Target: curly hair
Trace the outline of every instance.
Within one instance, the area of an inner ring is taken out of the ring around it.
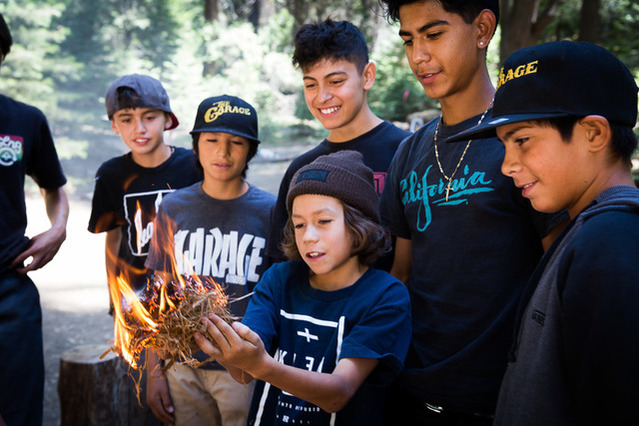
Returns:
[[[444,10],[450,13],[459,14],[468,25],[479,15],[482,10],[488,9],[495,15],[496,23],[499,22],[499,0],[434,0],[439,2]],[[401,6],[417,3],[424,1],[435,1],[433,0],[379,0],[380,5],[384,11],[388,21],[393,22],[399,21],[399,10]]]
[[[293,65],[304,71],[325,58],[332,61],[339,60],[346,60],[356,65],[357,71],[362,72],[369,61],[368,47],[364,35],[355,25],[346,21],[334,21],[329,17],[324,22],[303,25],[297,31],[294,38],[294,51],[292,59]]]
[[[371,266],[379,258],[387,253],[391,251],[391,239],[388,231],[372,219],[366,216],[357,209],[339,200],[343,207],[345,225],[352,240],[352,255],[357,255],[360,263],[367,266]],[[284,253],[289,260],[302,260],[295,239],[295,230],[290,217],[284,230],[284,235],[281,247]]]

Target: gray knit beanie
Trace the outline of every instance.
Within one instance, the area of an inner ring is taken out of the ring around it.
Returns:
[[[312,162],[299,169],[292,178],[287,196],[287,209],[291,215],[293,201],[297,196],[305,194],[313,194],[331,196],[359,210],[364,214],[377,222],[379,221],[378,210],[378,196],[374,186],[372,170],[364,164],[362,154],[356,151],[348,150],[342,150],[331,154],[318,157]]]

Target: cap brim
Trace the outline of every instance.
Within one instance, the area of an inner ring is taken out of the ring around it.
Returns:
[[[570,114],[564,113],[542,113],[538,114],[519,114],[505,115],[492,118],[487,121],[482,123],[479,125],[445,139],[445,143],[465,141],[472,139],[479,139],[492,138],[496,137],[496,128],[500,126],[521,122],[568,116]]]
[[[251,141],[259,144],[261,141],[245,133],[237,131],[237,130],[224,127],[213,127],[209,128],[198,128],[200,129],[190,131],[190,135],[207,132],[216,133],[227,133],[242,137]]]
[[[171,130],[179,126],[179,121],[175,114],[173,112],[169,112],[170,115],[172,120],[172,125],[167,129],[165,130]]]

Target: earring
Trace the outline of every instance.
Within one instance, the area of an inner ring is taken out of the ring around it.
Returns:
[[[482,41],[481,41],[478,43],[480,47],[483,47],[484,46],[484,42]]]

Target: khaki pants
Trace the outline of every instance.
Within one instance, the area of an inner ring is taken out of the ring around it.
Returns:
[[[170,393],[174,406],[175,426],[246,426],[251,399],[253,394],[254,382],[244,385],[235,381],[226,370],[212,370],[196,369],[180,364],[176,364],[167,371],[167,377]]]

